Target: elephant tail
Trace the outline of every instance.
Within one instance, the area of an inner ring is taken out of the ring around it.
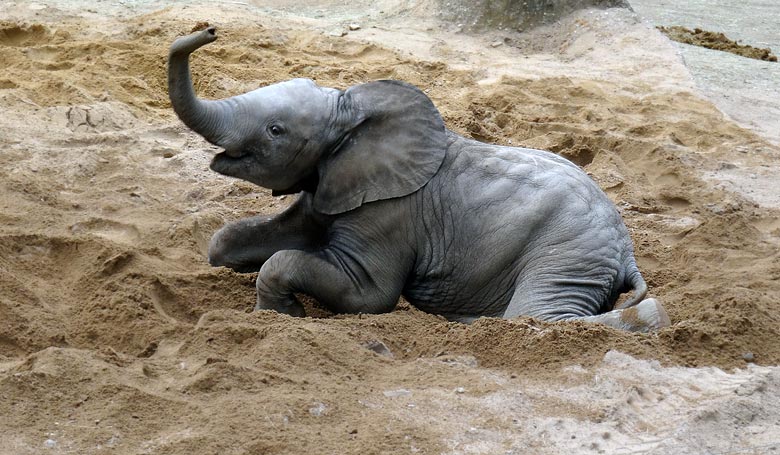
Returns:
[[[622,304],[616,305],[614,309],[622,309],[632,307],[640,303],[644,299],[647,294],[648,288],[644,279],[639,271],[634,258],[631,256],[626,272],[625,285],[625,289],[629,289],[633,291],[632,295],[626,300]]]

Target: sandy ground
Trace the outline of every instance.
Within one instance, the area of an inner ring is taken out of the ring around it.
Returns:
[[[298,454],[747,453],[776,453],[780,448],[780,197],[774,181],[780,153],[769,137],[739,126],[706,99],[674,46],[649,25],[625,10],[583,11],[556,24],[525,33],[497,31],[474,36],[436,21],[432,5],[424,2],[295,2],[98,2],[2,2],[0,6],[0,99],[8,111],[0,125],[0,453]],[[194,79],[201,97],[224,97],[293,77],[309,77],[324,85],[343,88],[380,77],[406,80],[423,88],[439,107],[449,128],[482,140],[554,150],[584,167],[618,205],[635,241],[638,260],[652,291],[667,307],[674,325],[653,335],[629,334],[597,325],[485,319],[470,325],[450,323],[402,303],[394,313],[374,316],[331,315],[309,303],[311,318],[298,319],[267,312],[251,313],[255,277],[209,267],[203,257],[209,237],[224,222],[257,213],[276,213],[291,202],[252,185],[224,178],[207,170],[212,148],[180,124],[168,106],[164,61],[170,42],[204,19],[220,27],[221,40],[193,56]],[[361,27],[343,35],[350,22]]]

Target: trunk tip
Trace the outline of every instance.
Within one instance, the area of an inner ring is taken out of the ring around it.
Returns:
[[[171,46],[169,56],[180,55],[187,55],[199,48],[214,41],[219,37],[216,34],[216,27],[210,25],[206,22],[200,22],[194,27],[192,32],[188,35],[177,38]]]
[[[190,33],[204,32],[205,31],[210,34],[214,35],[216,31],[216,26],[210,25],[208,21],[199,21],[194,25],[190,31]]]
[[[209,26],[200,32],[201,39],[205,45],[206,44],[214,41],[217,39],[216,30],[216,26]]]

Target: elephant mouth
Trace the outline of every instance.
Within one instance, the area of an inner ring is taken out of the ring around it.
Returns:
[[[315,171],[310,174],[286,189],[279,190],[277,189],[272,189],[272,196],[279,196],[289,194],[296,194],[302,191],[304,191],[315,195],[319,179],[318,173]]]
[[[242,168],[246,165],[240,164],[247,159],[246,158],[250,157],[250,153],[232,152],[223,151],[213,156],[210,167],[215,171],[222,174],[231,176],[235,174],[237,170]]]
[[[242,158],[249,153],[243,150],[225,150],[225,151],[217,154],[217,156],[222,155],[228,157],[232,159],[238,159]]]

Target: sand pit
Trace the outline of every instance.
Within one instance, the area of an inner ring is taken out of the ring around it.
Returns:
[[[630,18],[629,12],[585,12],[535,33],[559,37],[552,45],[534,48],[524,35],[507,35],[498,47],[494,34],[472,36],[432,25],[430,17],[400,8],[362,18],[362,28],[345,36],[328,32],[350,15],[300,18],[267,7],[226,2],[222,7],[147,2],[100,5],[5,3],[0,8],[0,98],[7,111],[0,124],[0,453],[440,454],[555,453],[766,453],[779,449],[780,275],[780,197],[770,178],[777,169],[780,149],[728,120],[714,106],[695,95],[671,46],[654,30]],[[481,140],[553,150],[583,166],[619,207],[636,244],[637,259],[654,295],[664,301],[674,325],[653,335],[631,334],[596,325],[484,319],[470,325],[451,323],[403,304],[393,313],[375,316],[332,315],[308,303],[310,318],[298,319],[267,312],[252,313],[255,276],[209,267],[203,255],[210,235],[225,222],[253,214],[278,212],[293,200],[207,170],[213,149],[176,120],[167,100],[165,66],[168,44],[204,19],[220,27],[221,40],[193,55],[194,78],[199,95],[217,99],[297,76],[338,88],[380,78],[403,79],[424,89],[439,107],[449,128]]]

